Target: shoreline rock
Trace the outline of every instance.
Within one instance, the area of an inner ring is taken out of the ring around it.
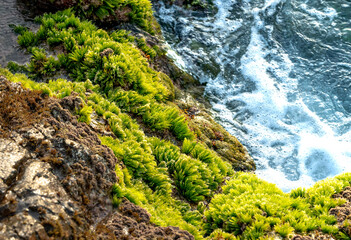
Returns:
[[[24,238],[29,239],[48,239],[52,236],[56,239],[65,239],[79,237],[86,239],[118,239],[132,235],[131,239],[163,237],[165,239],[172,239],[176,236],[186,239],[194,239],[191,235],[185,231],[174,228],[157,227],[151,224],[149,214],[144,210],[127,201],[122,202],[119,212],[113,209],[110,194],[112,185],[118,181],[115,172],[115,166],[119,161],[108,147],[102,145],[96,133],[87,124],[78,122],[76,117],[69,111],[80,105],[81,99],[71,95],[60,100],[37,95],[37,101],[48,106],[38,117],[35,121],[28,124],[23,122],[14,129],[1,128],[2,134],[0,145],[0,205],[0,239]],[[6,109],[3,96],[20,92],[24,93],[32,91],[23,89],[17,84],[8,82],[5,78],[1,77],[0,82],[0,109]],[[20,109],[25,110],[30,101],[24,98]],[[19,119],[19,111],[12,119]],[[4,115],[0,115],[0,120],[4,121]],[[148,229],[147,233],[137,229]],[[120,231],[122,226],[128,230]],[[9,131],[7,135],[3,135],[5,131]]]

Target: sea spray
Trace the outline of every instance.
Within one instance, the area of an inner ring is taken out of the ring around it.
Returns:
[[[218,10],[215,14],[205,13],[201,14],[176,7],[168,8],[161,4],[156,10],[167,40],[170,45],[182,58],[188,71],[206,83],[206,93],[212,104],[215,114],[228,131],[238,137],[247,148],[255,160],[258,168],[257,175],[276,184],[286,191],[299,186],[308,186],[321,179],[351,170],[350,116],[351,104],[351,41],[346,30],[351,20],[351,5],[342,1],[332,1],[322,4],[311,1],[283,1],[279,0],[255,1],[219,1],[213,1]]]

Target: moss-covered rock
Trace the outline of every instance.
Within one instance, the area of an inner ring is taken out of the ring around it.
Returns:
[[[54,12],[65,9],[72,8],[80,17],[92,20],[99,24],[101,24],[106,27],[109,26],[113,26],[129,22],[137,25],[148,32],[153,34],[161,32],[159,26],[153,15],[151,3],[149,0],[84,0],[80,1],[76,0],[37,0],[31,1],[25,0],[21,0],[36,12],[38,13],[49,12]]]
[[[165,55],[161,40],[139,28],[152,32],[150,21],[151,6],[149,1],[118,0],[114,1],[76,1],[70,0],[52,1],[36,0],[35,4],[47,9],[73,7],[71,9],[36,18],[41,25],[36,33],[19,26],[14,28],[19,34],[19,44],[33,55],[27,67],[13,63],[8,66],[13,72],[21,71],[27,74],[13,74],[5,69],[0,69],[0,159],[6,159],[0,162],[0,231],[5,233],[5,238],[39,238],[138,239],[148,238],[177,239],[287,239],[328,238],[350,239],[349,207],[351,178],[349,173],[319,182],[309,189],[299,188],[285,194],[274,185],[259,179],[253,173],[235,172],[234,170],[250,171],[255,169],[254,163],[243,146],[212,118],[209,104],[203,96],[203,85],[180,69]],[[81,18],[84,17],[106,24],[119,21],[121,30],[109,32]],[[69,79],[49,79],[63,72]],[[195,3],[188,1],[179,1],[175,4]]]
[[[150,215],[144,210],[125,200],[118,209],[113,209],[110,194],[112,187],[118,180],[115,171],[115,166],[119,161],[108,147],[102,145],[96,132],[85,123],[78,122],[75,113],[76,108],[81,108],[82,99],[76,94],[59,99],[50,97],[42,92],[22,88],[20,83],[9,82],[3,75],[8,73],[2,71],[0,78],[0,209],[1,217],[0,221],[1,239],[50,239],[72,239],[76,238],[89,239],[119,239],[124,238],[135,239],[148,238],[152,239],[157,237],[170,238],[177,236],[189,240],[194,238],[187,232],[174,228],[156,227],[150,223]],[[23,76],[10,76],[11,80],[24,80]]]
[[[187,116],[190,126],[196,134],[198,139],[208,147],[217,153],[224,160],[232,164],[233,169],[239,171],[251,171],[255,170],[255,163],[245,148],[234,136],[230,134],[219,124],[214,120],[212,116],[206,101],[201,95],[197,97],[200,101],[195,100],[195,99],[191,93],[187,93],[186,88],[178,96],[176,100],[177,105],[184,111]],[[205,104],[199,103],[204,102]]]

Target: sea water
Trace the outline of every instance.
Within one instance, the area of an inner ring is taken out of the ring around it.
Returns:
[[[39,26],[33,22],[35,15],[31,14],[30,7],[24,4],[22,0],[0,0],[0,65],[2,67],[6,67],[9,61],[14,61],[20,64],[23,64],[29,61],[30,56],[25,50],[20,48],[17,42],[18,35],[13,30],[13,26],[20,25],[28,28],[32,30],[36,30]]]
[[[212,104],[215,116],[227,130],[239,139],[248,150],[256,163],[258,176],[277,185],[285,191],[298,187],[307,187],[319,180],[344,172],[351,171],[351,7],[351,0],[294,0],[256,0],[214,0],[215,12],[197,12],[174,6],[167,7],[161,3],[155,4],[156,13],[167,42],[174,51],[172,55],[180,66],[206,84],[205,94]]]

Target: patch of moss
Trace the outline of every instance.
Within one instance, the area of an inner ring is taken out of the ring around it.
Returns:
[[[84,122],[88,124],[90,124],[91,120],[91,116],[90,116],[93,111],[93,109],[89,106],[84,106],[84,107],[77,111],[77,113],[79,116],[78,121]]]
[[[317,230],[338,238],[338,230],[335,217],[329,214],[329,210],[345,202],[340,199],[333,199],[332,195],[339,192],[351,183],[351,173],[343,174],[331,179],[327,179],[319,182],[309,189],[300,189],[292,190],[291,193],[284,193],[273,184],[267,183],[251,173],[239,173],[235,174],[231,180],[222,188],[223,193],[216,195],[212,200],[208,211],[205,212],[206,218],[205,229],[208,235],[212,234],[217,229],[236,236],[240,236],[240,239],[256,239],[274,233],[286,238],[294,233],[306,234],[306,233]]]
[[[90,4],[83,6],[85,4],[78,4],[74,7],[79,15],[105,23],[131,22],[136,24],[145,30],[153,34],[154,34],[157,29],[157,25],[156,25],[154,20],[151,2],[148,0],[105,0],[103,1],[98,1],[94,4]]]
[[[146,209],[151,215],[151,222],[152,222],[160,226],[177,226],[188,231],[197,239],[203,239],[201,228],[199,228],[199,224],[201,224],[201,220],[197,221],[192,220],[187,217],[191,214],[200,214],[195,210],[191,211],[189,204],[182,202],[171,197],[160,194],[158,192],[154,192],[143,182],[135,180],[130,181],[130,180],[124,181],[130,177],[128,172],[116,166],[116,172],[120,179],[119,183],[115,185],[112,192],[114,197],[113,201],[117,206],[120,202],[120,199],[124,197],[130,201]]]

